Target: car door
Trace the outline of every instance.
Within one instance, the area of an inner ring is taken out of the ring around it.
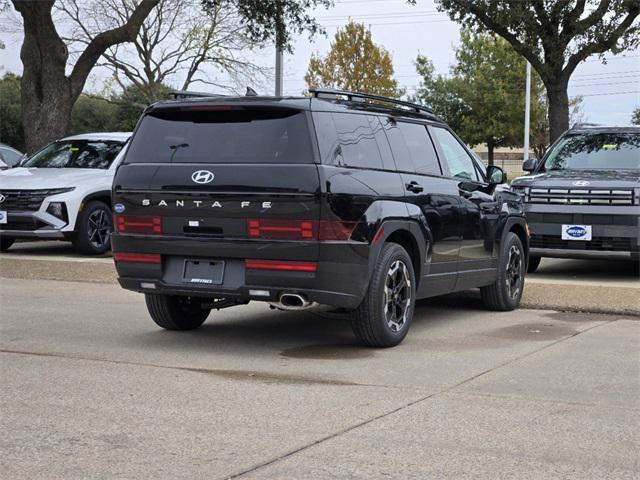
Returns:
[[[418,207],[426,221],[430,236],[427,247],[426,281],[421,282],[419,296],[430,296],[450,291],[455,284],[460,243],[460,220],[457,181],[443,177],[434,146],[424,123],[387,118],[385,128],[398,170],[405,188],[405,198],[407,202]]]
[[[491,192],[490,188],[472,157],[459,139],[451,132],[447,128],[431,125],[429,130],[433,138],[447,176],[456,182],[461,207],[461,241],[458,268],[460,272],[490,269],[495,268],[495,226],[499,212],[499,206]],[[459,282],[457,289],[462,287]]]

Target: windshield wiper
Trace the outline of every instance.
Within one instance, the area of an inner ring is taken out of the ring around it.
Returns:
[[[175,155],[180,148],[188,148],[190,145],[186,143],[181,143],[183,144],[177,144],[171,145],[170,144],[169,149],[173,150],[172,155],[171,153],[170,162],[168,163],[173,163],[173,160]]]

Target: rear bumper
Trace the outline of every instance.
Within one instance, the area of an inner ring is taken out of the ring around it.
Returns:
[[[114,234],[112,238],[113,253],[126,252],[161,254],[161,263],[151,264],[115,261],[121,287],[137,292],[192,296],[204,298],[224,298],[242,301],[257,301],[276,302],[283,293],[297,293],[318,304],[351,309],[360,304],[368,286],[369,279],[368,262],[369,246],[360,243],[338,242],[320,245],[316,242],[255,241],[239,239],[234,241],[196,238],[159,238]],[[194,259],[220,260],[225,262],[223,279],[221,284],[203,284],[184,281],[183,276],[184,261]],[[245,258],[271,260],[317,261],[317,272],[259,270],[245,269]]]
[[[167,284],[163,281],[145,278],[119,277],[118,281],[123,288],[142,293],[149,293],[188,296],[204,298],[217,298],[234,299],[240,302],[251,301],[277,302],[283,293],[297,293],[318,304],[350,309],[356,308],[361,303],[361,298],[351,294],[340,292],[303,288],[297,288],[293,286],[289,288],[281,287],[275,287],[271,285],[260,285],[242,286],[236,289],[228,289],[211,287],[195,287],[188,285]],[[268,296],[252,294],[252,291],[260,291],[269,292]]]

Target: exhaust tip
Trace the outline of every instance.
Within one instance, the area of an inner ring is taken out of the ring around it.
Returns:
[[[280,296],[280,303],[284,306],[290,308],[304,308],[308,306],[310,302],[300,295],[291,293],[285,293]]]

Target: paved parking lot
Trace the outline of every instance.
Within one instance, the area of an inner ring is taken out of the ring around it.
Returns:
[[[142,297],[111,284],[1,278],[0,283],[1,408],[0,469],[5,479],[147,478],[489,478],[638,478],[640,438],[640,324],[638,317],[532,310],[498,314],[484,311],[473,297],[426,301],[418,306],[412,331],[403,345],[386,351],[356,347],[345,321],[306,313],[275,312],[258,303],[213,313],[201,330],[185,333],[159,331],[147,316]]]

